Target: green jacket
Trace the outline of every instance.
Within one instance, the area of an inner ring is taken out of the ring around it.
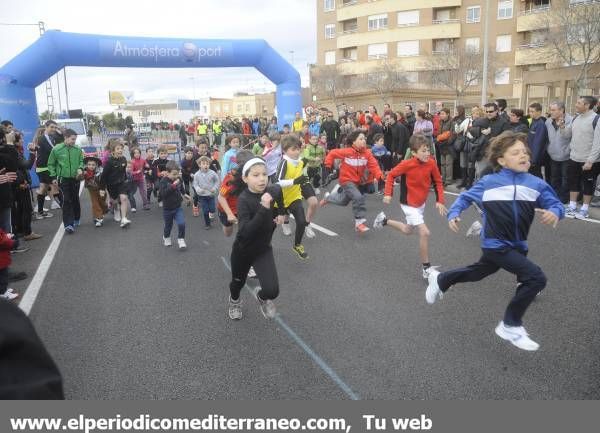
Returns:
[[[316,168],[321,167],[325,158],[325,151],[323,147],[319,145],[315,146],[309,143],[303,151],[302,158],[306,160],[307,167]],[[320,158],[320,161],[317,161],[316,158]]]
[[[48,159],[48,168],[50,176],[57,179],[66,178],[76,179],[78,169],[83,170],[84,166],[83,161],[83,152],[77,145],[67,146],[63,143],[61,143],[53,148]]]

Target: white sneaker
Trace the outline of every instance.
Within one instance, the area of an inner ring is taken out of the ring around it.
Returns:
[[[124,228],[130,225],[131,221],[125,217],[124,216],[121,220],[120,225],[121,228]]]
[[[434,304],[438,297],[441,299],[443,298],[443,294],[439,287],[438,280],[438,276],[440,272],[434,269],[429,272],[428,279],[429,284],[426,290],[426,300],[428,304]]]
[[[247,277],[248,278],[256,278],[257,275],[253,267],[250,267]]]
[[[169,247],[172,246],[172,242],[170,237],[167,238],[163,237],[163,243],[165,247]]]
[[[0,295],[0,298],[8,300],[12,300],[17,299],[20,295],[12,290],[13,289],[8,288],[5,293]]]
[[[373,223],[373,228],[378,229],[384,228],[383,227],[383,223],[386,218],[386,216],[384,212],[382,210],[376,217]]]
[[[131,208],[131,212],[134,213],[138,212],[137,211],[137,209],[135,208]]]
[[[103,219],[96,219],[95,222],[95,227],[101,227],[103,224]]]
[[[256,298],[259,304],[261,312],[265,318],[270,319],[274,318],[276,315],[276,308],[272,300],[269,300],[263,301],[257,294]]]
[[[164,207],[163,206],[163,205],[162,201],[158,203],[160,208]]]
[[[116,222],[120,222],[121,221],[121,217],[120,210],[121,209],[117,208],[115,209],[114,210],[114,219]]]
[[[428,279],[429,278],[429,274],[434,271],[437,271],[437,268],[439,268],[439,266],[430,266],[429,268],[425,269],[423,269],[422,274],[424,279]]]
[[[54,200],[53,199],[50,207],[50,209],[54,210],[56,209],[60,209],[61,207],[59,203],[58,203]]]
[[[228,310],[229,318],[233,320],[241,320],[243,315],[242,310],[242,303],[240,298],[237,302],[233,301],[230,296],[229,301],[229,306]]]
[[[506,326],[502,320],[495,329],[495,333],[501,338],[510,342],[515,346],[523,350],[530,351],[535,351],[539,348],[539,344],[534,341],[530,339],[528,334],[523,326],[516,327],[514,326]]]
[[[285,223],[283,224],[282,225],[282,230],[284,235],[289,236],[292,234],[292,231],[290,227],[289,223]]]
[[[180,250],[188,248],[187,247],[187,246],[184,239],[180,238],[178,238],[177,243],[178,241],[178,246]]]
[[[305,227],[305,234],[307,238],[314,238],[316,235],[314,231],[311,227],[310,225],[309,225]]]
[[[466,237],[475,236],[479,236],[481,232],[482,226],[480,222],[475,220],[469,228],[466,233]]]

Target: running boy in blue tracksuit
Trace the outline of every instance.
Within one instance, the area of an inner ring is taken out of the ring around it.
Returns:
[[[531,339],[522,324],[522,319],[527,309],[538,293],[544,289],[547,280],[541,268],[527,258],[527,236],[536,211],[541,214],[541,223],[555,226],[564,216],[564,208],[551,186],[541,179],[528,173],[531,164],[526,135],[507,131],[492,140],[488,152],[490,162],[498,172],[483,177],[470,189],[462,193],[454,203],[448,213],[449,228],[458,233],[459,215],[475,202],[483,211],[483,226],[481,234],[482,255],[478,262],[468,266],[444,272],[432,271],[429,276],[429,285],[426,291],[426,300],[431,305],[455,283],[480,281],[501,268],[516,275],[518,283],[517,289],[505,312],[504,318],[495,329],[497,335],[523,350],[536,351],[540,345]]]

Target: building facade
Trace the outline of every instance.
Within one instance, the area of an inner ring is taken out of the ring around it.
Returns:
[[[555,83],[553,68],[563,66],[552,62],[539,50],[544,48],[544,33],[541,28],[540,14],[552,13],[552,0],[488,0],[489,10],[485,10],[486,0],[317,0],[317,62],[311,69],[311,83],[318,104],[333,108],[335,104],[330,94],[315,84],[325,71],[333,68],[345,79],[337,84],[352,89],[344,92],[344,102],[361,108],[368,103],[383,103],[373,93],[359,84],[369,75],[381,70],[384,64],[401,72],[404,81],[401,89],[393,91],[386,102],[397,104],[424,102],[435,100],[453,101],[457,97],[451,90],[435,84],[430,78],[433,57],[447,56],[457,48],[477,53],[483,53],[485,19],[487,14],[490,61],[487,100],[506,98],[510,106],[521,106],[534,100],[544,102],[554,98],[568,96],[564,83]],[[481,80],[469,87],[459,102],[469,105],[480,103],[482,87]],[[589,0],[570,0],[571,6],[600,7],[600,2]],[[537,71],[535,83],[523,84],[523,78],[529,71]]]

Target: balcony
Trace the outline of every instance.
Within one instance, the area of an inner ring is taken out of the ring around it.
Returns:
[[[378,54],[374,55],[368,55],[368,60],[374,60],[387,59],[388,57],[388,55],[386,54]]]
[[[356,27],[354,28],[343,29],[342,34],[351,34],[356,33],[358,32],[358,28]]]
[[[520,66],[536,64],[551,63],[555,60],[555,55],[553,54],[553,50],[544,43],[525,43],[518,47],[515,53],[515,65]]]
[[[380,31],[375,31],[356,34],[340,35],[337,39],[337,49],[343,49],[358,46],[380,43],[394,43],[399,41],[414,40],[449,39],[461,38],[461,24],[459,23],[449,23],[412,27],[398,27]]]
[[[550,5],[542,5],[544,6],[531,7],[521,11],[517,19],[517,32],[521,32],[539,30],[547,27],[547,23],[552,24],[553,20],[553,15],[547,15],[552,13]]]
[[[387,64],[397,68],[402,71],[412,71],[425,70],[427,67],[427,59],[423,56],[392,58],[384,59],[372,59],[364,61],[354,62],[355,61],[341,62],[336,66],[340,72],[345,75],[358,75],[380,71],[383,63],[386,62]]]
[[[443,24],[456,23],[460,23],[460,19],[437,19],[432,21],[432,24],[436,25]]]
[[[374,2],[364,2],[359,3],[353,0],[338,2],[339,7],[337,11],[337,21],[344,21],[349,19],[358,18],[370,15],[389,13],[395,13],[400,11],[411,10],[416,8],[421,9],[437,8],[462,7],[462,0],[420,0],[417,2],[413,2],[393,0],[381,0]],[[418,2],[418,6],[414,5]]]

